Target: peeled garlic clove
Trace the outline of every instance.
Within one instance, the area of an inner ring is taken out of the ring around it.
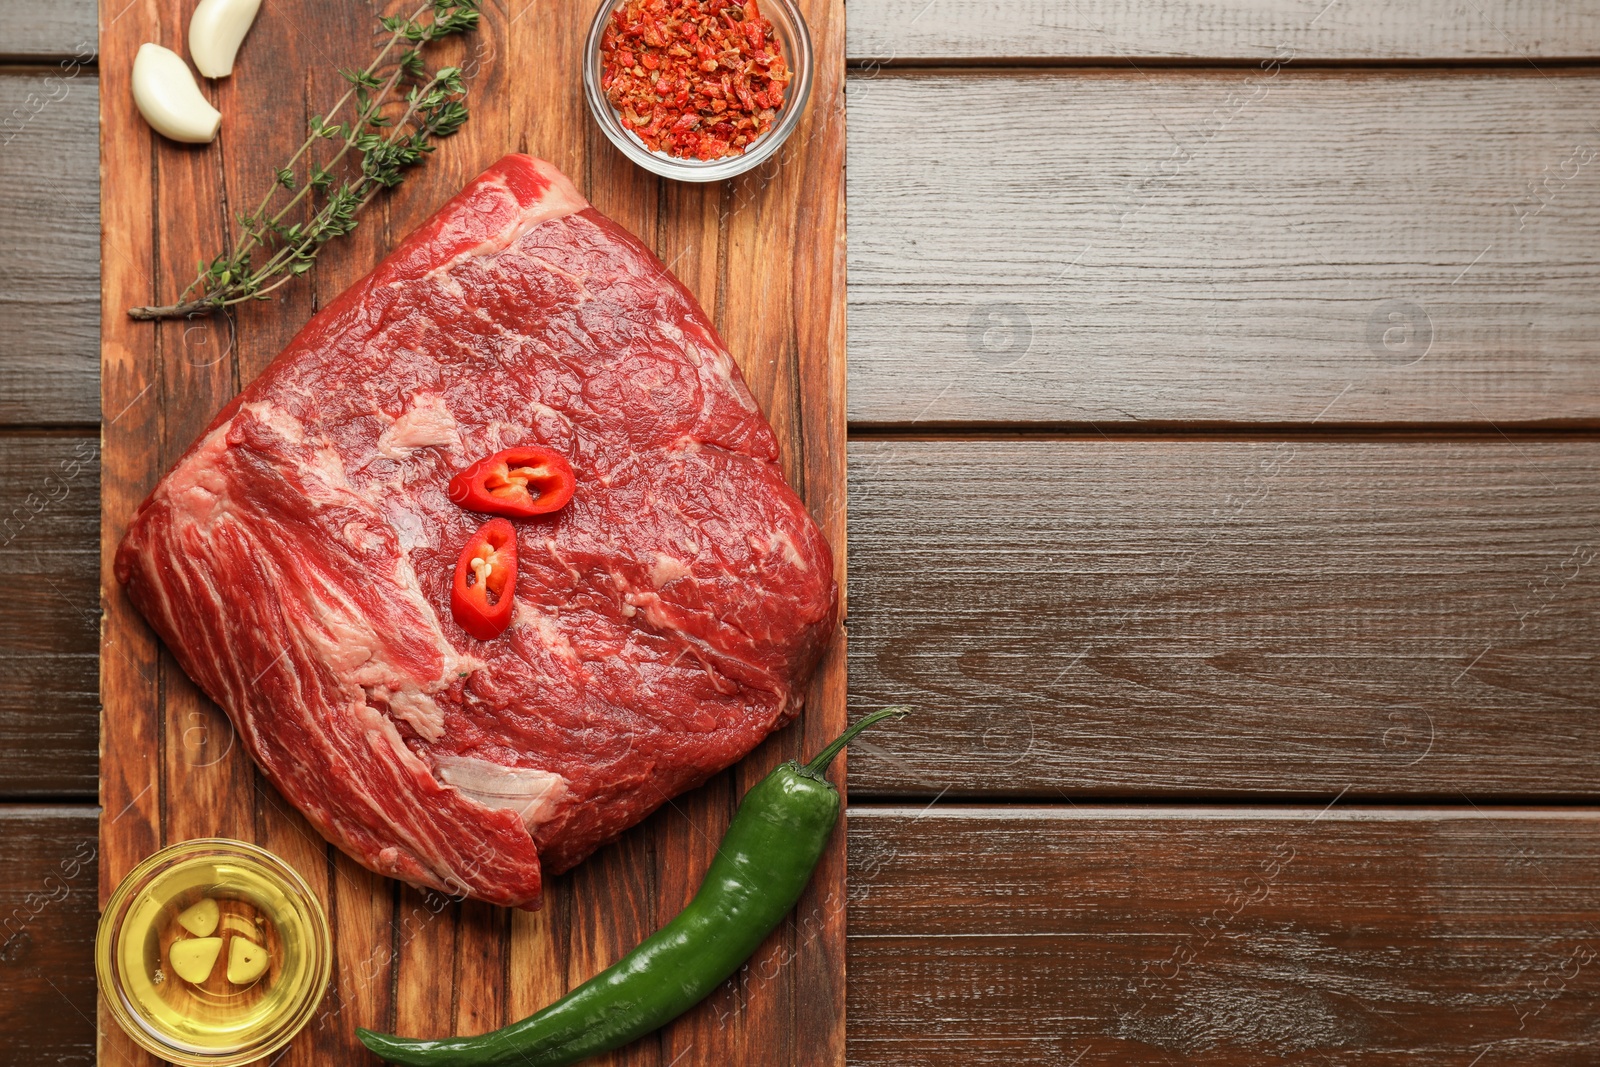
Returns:
[[[268,954],[264,948],[237,934],[230,943],[230,956],[226,972],[226,976],[229,982],[236,985],[243,985],[251,983],[258,979],[266,970],[269,962]]]
[[[197,937],[208,937],[216,931],[220,916],[220,910],[217,900],[210,898],[203,898],[180,913],[177,919],[178,923],[186,930]]]
[[[173,140],[189,143],[208,143],[214,139],[220,125],[221,115],[203,97],[193,76],[184,60],[171,50],[152,43],[144,43],[136,54],[132,75],[133,96],[140,112],[154,129]]]
[[[207,937],[180,940],[173,942],[169,951],[169,959],[174,972],[185,981],[197,985],[203,983],[209,976],[221,952],[223,942],[221,937]]]
[[[188,34],[188,44],[190,55],[201,74],[209,78],[221,78],[231,74],[238,49],[257,16],[261,0],[201,0],[191,19]]]

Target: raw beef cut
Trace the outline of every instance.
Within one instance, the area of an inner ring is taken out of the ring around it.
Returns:
[[[116,557],[116,576],[192,678],[226,711],[269,780],[329,839],[375,872],[504,905],[538,907],[542,871],[563,872],[670,798],[737,760],[798,712],[805,680],[833,629],[836,593],[830,547],[778,469],[776,440],[702,308],[642,243],[590,207],[556,168],[527,156],[508,156],[467,186],[367,276],[313,318],[262,376],[226,407],[139,509]],[[533,442],[563,451],[577,475],[576,496],[559,513],[517,521],[520,568],[512,627],[494,641],[474,640],[451,617],[448,591],[458,554],[485,517],[460,510],[446,496],[451,474],[496,451]]]

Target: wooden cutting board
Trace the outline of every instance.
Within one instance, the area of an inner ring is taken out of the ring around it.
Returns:
[[[255,841],[287,858],[319,893],[335,930],[335,977],[320,1013],[276,1064],[373,1063],[352,1037],[357,1024],[423,1036],[481,1032],[531,1013],[615,960],[689,901],[740,796],[782,759],[813,751],[845,725],[845,663],[842,631],[813,682],[804,718],[703,788],[677,799],[574,871],[550,882],[545,909],[536,915],[432,897],[369,873],[324,842],[254,769],[224,715],[195,689],[121,593],[109,565],[132,511],[224,402],[255,377],[316,309],[370,269],[403,236],[472,177],[508,151],[532,152],[559,165],[599,209],[644,239],[710,310],[782,443],[784,470],[822,525],[836,551],[841,592],[845,566],[843,2],[803,0],[819,63],[806,119],[774,161],[736,181],[700,187],[654,178],[625,161],[594,127],[582,99],[579,56],[594,4],[541,0],[490,2],[480,30],[450,47],[472,76],[470,122],[394,193],[366,210],[357,233],[328,246],[314,270],[272,302],[245,306],[234,318],[154,325],[127,319],[128,306],[168,302],[227,240],[242,203],[255,202],[300,141],[309,116],[325,110],[341,89],[335,68],[364,66],[374,49],[375,9],[366,4],[276,0],[265,4],[231,78],[204,88],[225,118],[215,145],[182,147],[155,136],[136,113],[128,86],[134,52],[147,40],[181,51],[192,0],[114,0],[100,12],[103,422],[100,901],[136,862],[169,843],[212,834]],[[841,829],[800,908],[739,975],[675,1025],[604,1062],[620,1064],[842,1065],[844,1061],[844,836]],[[153,1063],[111,1021],[101,1002],[100,1063]]]

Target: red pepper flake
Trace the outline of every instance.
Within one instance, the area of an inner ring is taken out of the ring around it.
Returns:
[[[738,155],[770,128],[783,104],[784,89],[792,76],[770,21],[760,14],[756,0],[628,0],[615,11],[602,36],[602,89],[623,123],[652,150],[683,158],[712,160]]]

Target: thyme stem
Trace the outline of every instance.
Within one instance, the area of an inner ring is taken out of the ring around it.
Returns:
[[[382,190],[401,184],[408,170],[434,150],[436,139],[454,134],[468,118],[462,72],[453,66],[428,72],[421,52],[428,43],[472,30],[478,23],[480,0],[429,0],[410,15],[379,18],[390,37],[365,69],[339,71],[349,86],[326,115],[313,117],[308,137],[281,168],[254,213],[238,216],[243,232],[229,250],[200,265],[195,278],[171,305],[130,308],[129,316],[143,321],[206,315],[251,300],[262,300],[309,269],[325,243],[356,229],[358,213]],[[315,145],[333,139],[338,149],[323,163],[315,161]],[[297,208],[308,202],[317,206],[304,223],[286,223]],[[356,112],[346,125],[332,121],[354,99]],[[390,111],[402,86],[407,86],[397,115]],[[274,209],[280,189],[291,193],[287,201]],[[254,262],[264,252],[265,262]]]

